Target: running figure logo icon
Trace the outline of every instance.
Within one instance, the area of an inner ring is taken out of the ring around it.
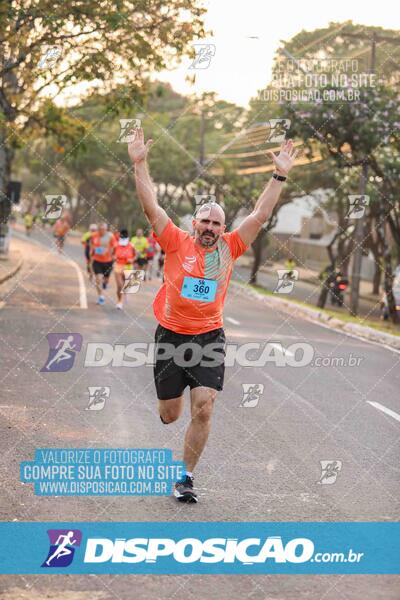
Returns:
[[[123,293],[136,293],[139,291],[142,281],[144,281],[144,270],[125,270],[124,272],[125,280],[124,285],[121,291]]]
[[[196,55],[194,59],[188,69],[207,69],[211,62],[212,57],[215,56],[216,50],[216,46],[213,44],[193,44],[195,49]]]
[[[82,346],[82,336],[78,333],[54,333],[46,335],[49,345],[49,354],[46,362],[40,372],[65,372],[70,370],[74,363],[76,352],[80,351]]]
[[[285,140],[286,134],[290,127],[291,121],[290,119],[270,119],[269,121],[270,129],[266,142],[279,143],[283,142]]]
[[[56,63],[59,57],[61,56],[62,50],[60,46],[53,46],[47,48],[42,51],[42,55],[38,63],[38,68],[42,69],[47,68],[52,68]]]
[[[334,460],[321,460],[320,462],[322,474],[318,482],[317,480],[317,484],[334,484],[336,481],[338,473],[341,471],[342,465],[342,461]]]
[[[117,141],[119,143],[131,143],[134,139],[134,135],[132,132],[129,136],[129,131],[139,129],[141,125],[141,119],[120,119],[120,133],[119,137]]]
[[[350,219],[360,219],[364,215],[366,207],[369,205],[369,195],[349,195],[349,209],[345,217],[345,218]]]
[[[110,397],[110,387],[106,386],[88,386],[89,396],[89,401],[87,406],[84,410],[103,410],[106,400]]]
[[[243,392],[243,398],[239,407],[245,407],[247,408],[252,407],[256,407],[258,404],[260,396],[263,394],[264,388],[264,384],[255,384],[251,383],[249,384],[242,384]]]
[[[66,195],[46,195],[46,207],[45,211],[44,218],[49,219],[56,219],[60,217],[63,209],[66,203],[67,199]]]
[[[72,563],[76,547],[80,546],[82,539],[82,533],[80,530],[54,529],[47,530],[50,542],[50,547],[47,557],[41,566],[42,567],[67,567]]]
[[[291,270],[277,269],[278,277],[278,282],[276,288],[274,289],[274,293],[288,294],[291,293],[294,287],[294,283],[298,280],[298,270]]]

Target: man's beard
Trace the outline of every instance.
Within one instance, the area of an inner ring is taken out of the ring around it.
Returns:
[[[210,247],[214,245],[218,239],[220,235],[216,235],[211,232],[202,232],[204,233],[198,235],[199,243],[204,247]],[[211,237],[206,237],[207,235]]]

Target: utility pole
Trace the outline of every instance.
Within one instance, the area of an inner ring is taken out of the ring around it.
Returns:
[[[358,312],[359,294],[361,275],[363,242],[364,238],[364,214],[356,221],[354,236],[355,248],[354,246],[353,255],[351,281],[350,304],[350,313],[355,316]],[[366,156],[364,161],[363,161],[359,184],[359,195],[365,196],[368,177],[368,164]],[[376,62],[376,43],[378,39],[375,31],[372,34],[371,57],[370,55],[369,73],[374,75]],[[350,37],[362,38],[365,39],[365,35],[351,34],[344,34]]]
[[[350,311],[352,315],[357,315],[358,311],[359,295],[359,289],[361,276],[362,254],[362,247],[364,236],[364,214],[357,221],[354,234],[355,244],[353,255],[353,259],[351,281],[350,306]],[[340,35],[356,39],[371,39],[371,49],[369,71],[370,74],[374,74],[376,66],[376,46],[379,41],[387,42],[398,45],[398,39],[388,36],[379,35],[374,31],[372,35],[340,32]],[[360,174],[359,191],[360,196],[365,194],[368,177],[368,163],[366,157],[363,163],[361,175]]]

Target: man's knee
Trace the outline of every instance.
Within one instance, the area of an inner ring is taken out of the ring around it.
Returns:
[[[169,424],[177,420],[181,414],[182,408],[182,402],[183,398],[182,397],[175,398],[168,400],[159,400],[159,409],[160,419],[163,424]]]
[[[174,415],[168,414],[163,417],[162,413],[161,415],[160,413],[160,420],[161,420],[163,424],[169,424],[177,420],[179,416],[179,415],[172,414]]]
[[[193,407],[192,414],[192,419],[202,423],[208,423],[211,419],[213,410],[214,402],[214,397],[210,397],[203,400],[196,402]]]

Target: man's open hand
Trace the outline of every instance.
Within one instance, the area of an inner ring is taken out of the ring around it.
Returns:
[[[282,142],[279,154],[275,155],[272,151],[268,151],[268,153],[272,159],[274,163],[276,172],[280,175],[287,176],[290,170],[293,166],[297,153],[293,146],[293,141],[290,139]]]
[[[154,140],[150,139],[144,144],[144,133],[142,128],[138,128],[128,132],[128,136],[135,135],[132,141],[128,143],[128,153],[131,160],[133,164],[141,162],[145,160],[153,141]]]

